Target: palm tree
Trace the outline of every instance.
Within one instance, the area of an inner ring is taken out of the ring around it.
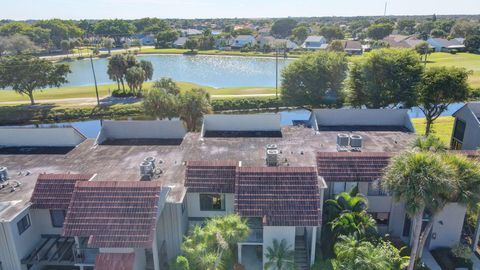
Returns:
[[[118,54],[111,57],[108,64],[107,74],[111,80],[115,80],[117,83],[119,91],[120,89],[120,83],[122,84],[123,92],[125,92],[124,81],[124,77],[127,71],[128,67],[128,65],[124,56],[125,55]]]
[[[158,119],[163,119],[167,118],[170,119],[174,117],[178,116],[178,100],[177,96],[170,94],[165,90],[160,88],[154,88],[147,92],[146,92],[143,104],[144,104],[145,114],[149,115]]]
[[[419,149],[417,150],[421,151],[440,152],[441,153],[445,152],[447,150],[447,146],[441,141],[439,137],[433,135],[429,135],[425,137],[420,137],[416,138],[413,144],[414,149]]]
[[[331,222],[332,231],[334,238],[338,238],[347,235],[354,236],[361,239],[367,236],[371,236],[376,234],[376,222],[366,211],[358,212],[353,212],[345,211],[337,218]]]
[[[358,187],[354,187],[349,193],[343,192],[339,194],[333,199],[326,200],[324,203],[324,215],[323,220],[327,223],[332,221],[337,218],[344,211],[357,212],[362,212],[368,208],[368,201],[362,194],[358,192]]]
[[[381,270],[386,269],[397,270],[404,269],[408,261],[408,257],[400,257],[400,250],[396,249],[390,242],[379,240],[379,243],[373,244],[372,242],[359,240],[351,236],[341,236],[339,241],[335,244],[335,250],[337,266],[337,270],[349,270],[353,269],[360,270]]]
[[[273,245],[268,247],[267,248],[265,256],[267,261],[264,265],[265,270],[290,270],[295,268],[294,260],[294,252],[290,244],[289,246],[287,242],[284,238],[279,243],[277,239],[273,239]]]
[[[188,131],[195,131],[198,124],[205,114],[211,113],[210,99],[210,95],[205,90],[201,89],[193,89],[190,91],[188,91],[180,95],[179,104],[179,116],[186,124]]]
[[[422,218],[426,208],[439,203],[446,191],[453,190],[454,186],[451,180],[454,174],[453,170],[442,159],[438,154],[423,152],[411,152],[403,153],[392,159],[391,163],[387,168],[382,182],[383,188],[389,192],[396,201],[404,202],[406,211],[414,223],[412,239],[413,241],[408,270],[413,270],[419,246],[419,242],[422,226]]]

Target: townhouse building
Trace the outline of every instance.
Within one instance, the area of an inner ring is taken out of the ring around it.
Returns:
[[[300,269],[308,269],[314,261],[321,237],[323,201],[356,187],[369,199],[369,211],[377,222],[379,231],[409,242],[413,226],[402,205],[382,190],[378,184],[391,157],[410,146],[416,135],[406,110],[323,109],[312,111],[309,121],[295,121],[301,125],[282,125],[280,114],[222,115],[206,115],[200,132],[187,132],[180,120],[142,121],[104,121],[97,139],[87,139],[73,128],[34,129],[30,128],[0,129],[0,138],[10,138],[0,141],[0,163],[8,172],[0,190],[0,244],[8,248],[0,250],[1,269],[41,269],[53,266],[68,266],[85,269],[166,269],[169,262],[181,253],[181,243],[190,226],[202,224],[207,218],[235,213],[247,219],[251,232],[246,240],[238,244],[238,260],[249,269],[262,269],[267,248],[272,246],[273,240],[286,240],[290,248],[295,251],[295,262]],[[460,239],[465,209],[457,204],[449,204],[438,217],[427,245],[429,249],[457,244]]]

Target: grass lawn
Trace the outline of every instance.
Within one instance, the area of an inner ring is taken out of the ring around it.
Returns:
[[[433,125],[433,133],[437,136],[448,146],[450,145],[450,141],[454,123],[454,118],[450,116],[445,116],[437,118]],[[425,126],[426,126],[424,118],[412,118],[412,121],[418,135],[424,135],[425,131]]]
[[[476,88],[480,88],[480,54],[462,53],[453,54],[447,53],[432,53],[428,58],[427,66],[454,66],[463,67],[468,70],[472,70],[473,74],[469,78],[470,83],[472,87]]]
[[[76,87],[69,87],[55,88],[42,91],[35,91],[34,96],[35,100],[68,99],[69,98],[92,98],[96,96],[94,86],[80,86]],[[275,94],[275,88],[265,87],[247,87],[225,88],[215,88],[187,82],[177,82],[182,92],[194,88],[202,88],[208,91],[212,95],[238,95],[271,94]],[[10,90],[0,90],[0,102],[16,102],[29,101],[28,96],[22,95]],[[109,95],[110,92],[117,88],[117,84],[110,84],[106,85],[99,85],[99,94],[101,97]],[[144,84],[145,89],[151,86],[152,82],[148,82]]]

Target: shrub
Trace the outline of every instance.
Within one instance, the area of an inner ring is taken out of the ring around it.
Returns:
[[[464,259],[455,257],[455,256],[450,248],[437,248],[431,252],[433,256],[437,262],[443,270],[454,270],[457,268],[467,268],[471,270],[473,269],[473,265],[470,259]]]
[[[453,247],[452,247],[451,251],[454,256],[458,258],[465,259],[470,259],[473,254],[473,253],[470,247],[464,244],[458,244]]]
[[[456,49],[452,49],[451,51],[450,49],[450,54],[456,54],[458,51]]]
[[[138,91],[134,93],[130,92],[132,91],[123,92],[125,91],[118,89],[116,89],[112,91],[111,96],[114,97],[139,97],[137,98],[143,97],[143,93],[142,91]]]
[[[170,268],[172,270],[188,270],[190,269],[188,260],[183,256],[179,256],[171,263]]]
[[[276,108],[277,106],[282,107],[286,105],[282,100],[277,99],[273,97],[263,98],[254,97],[250,98],[242,98],[220,99],[213,99],[211,103],[212,107],[214,111],[237,110],[246,110],[261,109]]]

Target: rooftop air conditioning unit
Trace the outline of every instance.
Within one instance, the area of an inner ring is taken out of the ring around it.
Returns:
[[[144,162],[148,162],[151,163],[152,168],[155,169],[155,165],[156,159],[153,157],[146,157],[144,160]]]
[[[350,138],[350,147],[357,149],[361,149],[362,148],[363,140],[362,136],[358,135],[351,135]]]
[[[0,167],[0,182],[3,182],[7,180],[8,178],[8,174],[7,167]]]
[[[337,134],[337,151],[340,152],[347,152],[348,150],[349,142],[350,138],[348,134],[347,134],[339,133],[341,134]]]
[[[266,147],[267,150],[277,150],[278,148],[279,147],[275,144],[267,144]]]
[[[279,151],[275,149],[271,149],[266,151],[266,162],[267,166],[276,166],[278,165],[278,161]]]
[[[142,177],[152,177],[154,172],[154,168],[152,167],[152,163],[147,161],[143,161],[140,165],[140,173]]]

